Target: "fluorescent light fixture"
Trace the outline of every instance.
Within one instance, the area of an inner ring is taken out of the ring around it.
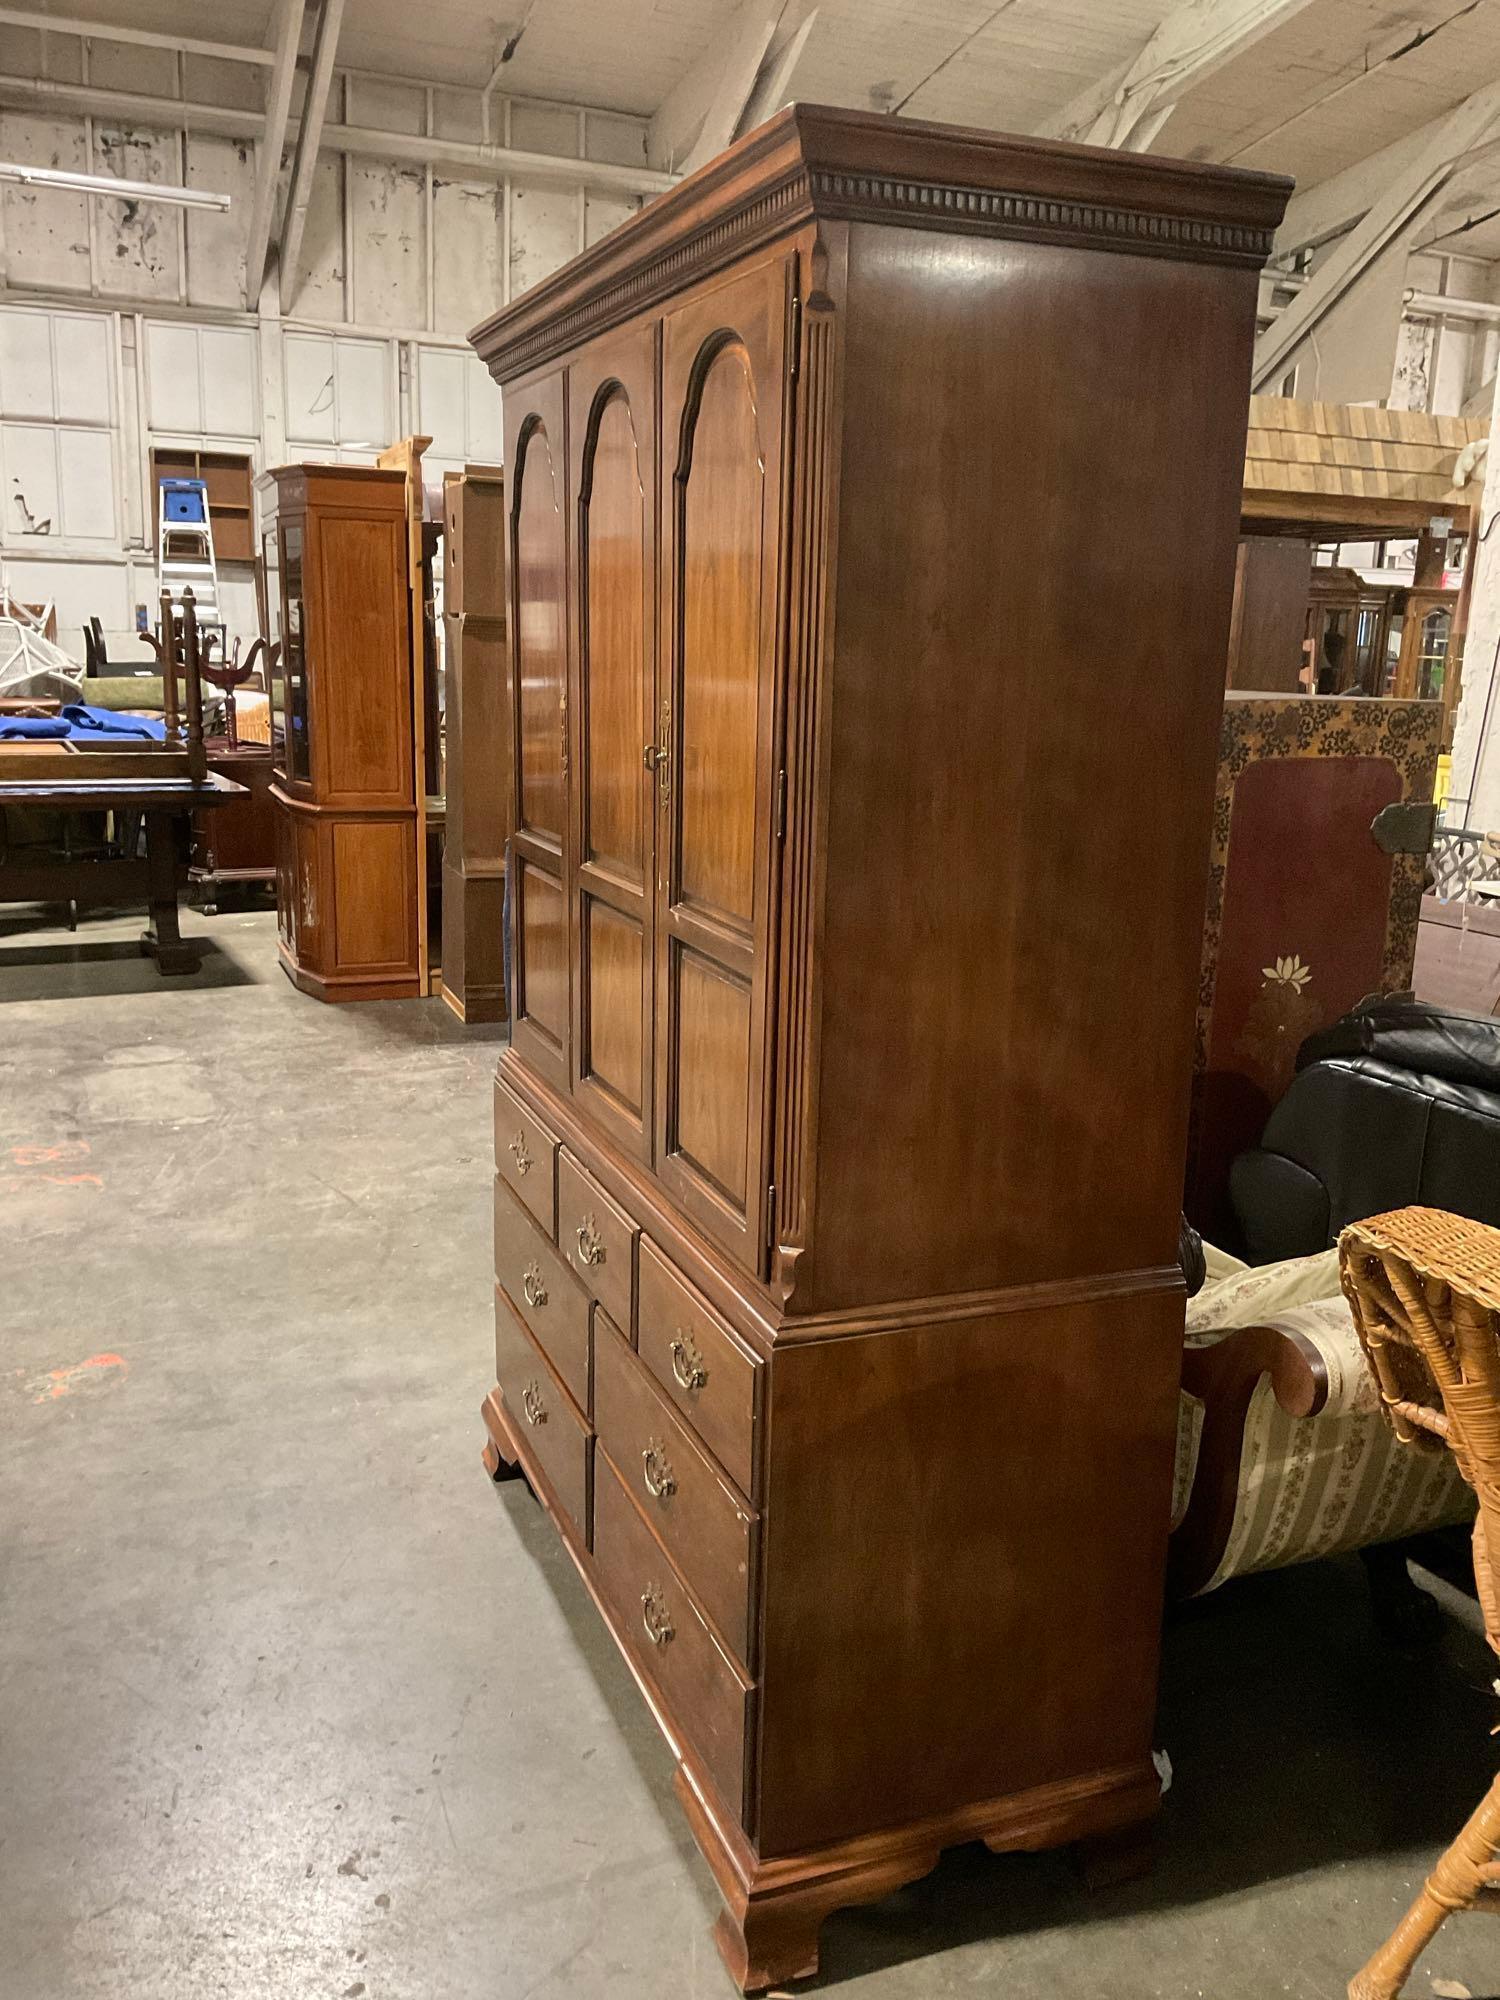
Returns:
[[[0,162],[0,182],[4,182],[183,207],[203,208],[222,212],[230,209],[230,195],[192,188],[121,179],[112,176],[35,167],[16,163]]]

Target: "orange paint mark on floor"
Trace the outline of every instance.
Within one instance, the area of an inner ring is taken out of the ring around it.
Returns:
[[[78,1139],[49,1144],[27,1143],[12,1145],[6,1149],[13,1167],[23,1170],[0,1177],[0,1193],[23,1192],[40,1181],[58,1187],[104,1187],[101,1175],[83,1171],[68,1173],[46,1172],[41,1169],[88,1158],[92,1152],[88,1141]]]
[[[89,1156],[91,1148],[86,1140],[79,1139],[50,1144],[28,1144],[14,1145],[9,1148],[12,1161],[18,1167],[37,1167]]]
[[[46,1375],[32,1379],[37,1392],[32,1398],[35,1403],[54,1401],[70,1394],[77,1388],[92,1381],[107,1379],[111,1371],[118,1371],[118,1380],[128,1373],[128,1364],[123,1357],[113,1353],[100,1353],[79,1362],[48,1371]]]

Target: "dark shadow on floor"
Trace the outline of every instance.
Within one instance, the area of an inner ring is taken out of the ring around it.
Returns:
[[[158,992],[163,985],[176,985],[188,990],[219,989],[257,984],[257,977],[244,963],[213,940],[189,931],[184,940],[200,948],[204,957],[197,973],[163,975],[154,960],[141,954],[138,942],[126,940],[50,942],[31,945],[15,943],[0,931],[0,1004],[106,996],[122,997]]]
[[[1362,1564],[1351,1556],[1241,1581],[1171,1616],[1165,1636],[1158,1741],[1169,1751],[1175,1776],[1160,1815],[1158,1863],[1142,1881],[1096,1892],[1085,1889],[1067,1851],[995,1856],[979,1845],[950,1849],[930,1876],[865,1907],[836,1912],[821,1928],[821,1973],[796,1991],[832,1989],[854,1978],[972,1944],[1242,1895],[1263,1885],[1367,1856],[1421,1853],[1434,1860],[1470,1814],[1493,1775],[1496,1661],[1468,1618],[1447,1616],[1435,1642],[1403,1652],[1376,1635]],[[529,1552],[548,1572],[567,1620],[682,1852],[691,1840],[670,1792],[670,1763],[627,1672],[540,1507],[519,1480],[495,1489]],[[1329,1923],[1347,1936],[1350,1975],[1381,1940],[1369,1934],[1369,1912],[1341,1908],[1330,1899]],[[996,1660],[996,1698],[1004,1697],[1005,1662]],[[1458,1916],[1455,1925],[1482,1924],[1484,1918]]]

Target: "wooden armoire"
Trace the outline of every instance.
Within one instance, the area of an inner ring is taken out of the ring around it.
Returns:
[[[1152,1732],[1184,1307],[1176,1250],[1206,869],[1259,269],[1288,190],[1268,177],[798,105],[780,114],[473,334],[504,395],[514,717],[513,1036],[495,1083],[497,1388],[485,1405],[492,1473],[526,1472],[672,1745],[680,1800],[724,1896],[719,1949],[746,1990],[813,1970],[821,1917],[928,1871],[945,1845],[1116,1844],[1157,1807]]]
[[[327,1001],[414,997],[420,993],[418,823],[408,580],[406,479],[402,473],[360,466],[307,464],[277,468],[257,482],[261,500],[266,632],[283,646],[271,690],[273,780],[270,792],[278,813],[277,900],[281,964],[298,989]]]

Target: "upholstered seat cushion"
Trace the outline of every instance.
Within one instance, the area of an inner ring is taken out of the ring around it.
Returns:
[[[1411,1453],[1400,1448],[1380,1412],[1379,1396],[1338,1283],[1337,1251],[1332,1250],[1274,1265],[1248,1268],[1216,1251],[1207,1251],[1209,1280],[1188,1306],[1186,1345],[1206,1348],[1249,1326],[1271,1326],[1311,1348],[1328,1380],[1327,1400],[1315,1416],[1297,1417],[1280,1407],[1269,1374],[1256,1384],[1246,1416],[1233,1522],[1221,1559],[1203,1590],[1237,1576],[1404,1537],[1472,1517],[1473,1501],[1449,1456]],[[1181,1399],[1174,1523],[1185,1514],[1195,1475],[1205,1406],[1186,1392]]]

